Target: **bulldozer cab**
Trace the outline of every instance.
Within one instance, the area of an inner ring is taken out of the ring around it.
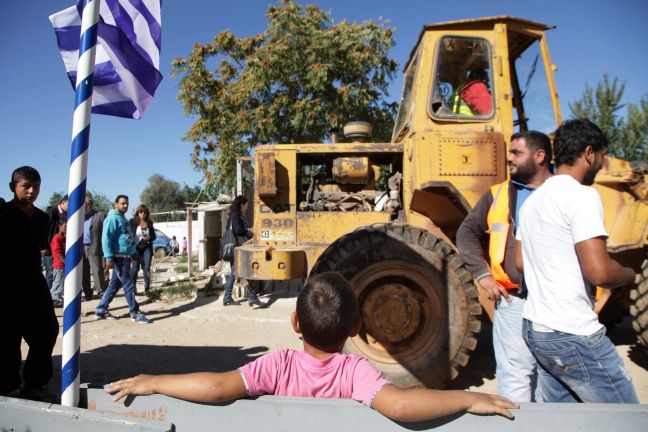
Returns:
[[[420,225],[430,222],[451,239],[469,210],[489,187],[508,178],[507,161],[510,137],[513,133],[530,129],[552,133],[562,120],[553,74],[555,67],[551,64],[545,33],[550,27],[544,24],[507,16],[501,16],[433,24],[424,27],[405,67],[403,91],[391,141],[403,143],[406,159],[403,192],[408,222]]]
[[[543,24],[517,18],[503,16],[441,23],[425,26],[421,33],[417,44],[404,68],[405,77],[401,102],[394,128],[393,141],[397,141],[424,119],[414,113],[424,114],[439,128],[457,124],[474,123],[491,126],[494,130],[509,135],[515,131],[531,129],[547,132],[553,131],[562,120],[553,74],[555,67],[551,64],[544,32],[551,28]],[[416,98],[420,105],[416,106]]]

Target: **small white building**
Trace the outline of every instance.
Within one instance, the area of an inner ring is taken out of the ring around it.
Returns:
[[[209,203],[204,203],[192,208],[192,212],[197,212],[198,216],[197,222],[193,222],[197,225],[198,251],[198,261],[200,270],[204,270],[209,266],[213,265],[219,261],[220,257],[220,243],[227,219],[230,202],[213,202]]]

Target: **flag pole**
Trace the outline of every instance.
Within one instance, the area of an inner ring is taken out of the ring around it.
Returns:
[[[62,352],[61,405],[73,407],[78,406],[80,394],[80,330],[83,241],[87,168],[94,71],[97,39],[97,24],[99,16],[100,0],[83,0],[83,9],[76,86],[75,106],[72,129],[71,157],[68,189],[69,193],[64,292],[63,341]]]

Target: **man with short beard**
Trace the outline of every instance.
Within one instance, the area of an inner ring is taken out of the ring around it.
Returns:
[[[496,361],[496,374],[498,381],[498,393],[516,402],[541,401],[541,396],[537,379],[537,365],[523,338],[522,331],[522,312],[527,294],[525,287],[521,282],[521,274],[515,269],[514,252],[514,236],[520,207],[536,188],[551,176],[550,165],[552,154],[550,139],[544,134],[536,131],[524,131],[514,134],[511,138],[508,161],[511,179],[493,186],[481,198],[462,223],[457,234],[457,244],[462,257],[474,278],[488,294],[489,299],[495,302],[493,325],[493,343]],[[488,236],[488,251],[484,250],[482,240]]]
[[[594,310],[594,296],[597,285],[609,289],[632,284],[635,278],[633,269],[621,265],[610,258],[606,248],[607,233],[605,228],[601,198],[595,189],[589,187],[602,166],[608,143],[606,136],[595,124],[585,119],[566,121],[555,133],[554,147],[557,170],[556,175],[547,181],[527,200],[520,213],[520,223],[516,235],[516,268],[524,273],[524,278],[529,294],[523,313],[523,334],[539,364],[543,399],[548,402],[638,403],[637,396],[623,360],[605,334],[605,329]]]

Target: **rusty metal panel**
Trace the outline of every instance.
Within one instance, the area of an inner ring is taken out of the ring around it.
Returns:
[[[479,134],[472,134],[464,137],[460,136],[455,138],[445,137],[439,137],[439,143],[438,166],[440,175],[465,176],[496,176],[498,172],[497,166],[502,157],[499,149],[503,147],[503,142],[500,146],[495,138],[494,140],[492,136],[479,136]]]
[[[310,243],[313,244],[323,244],[328,245],[343,235],[361,226],[367,226],[376,223],[385,223],[390,221],[390,217],[389,213],[383,212],[302,212],[297,214],[297,235],[300,244]]]
[[[249,245],[249,246],[240,247],[235,250],[236,273],[241,277],[254,280],[286,280],[300,278],[305,278],[307,275],[307,258],[306,254],[303,250],[296,248],[289,248],[257,247]]]
[[[275,165],[275,157],[274,153],[257,153],[257,163],[258,165],[255,170],[256,177],[255,181],[257,190],[260,196],[274,197],[277,193]]]
[[[332,173],[335,181],[342,184],[357,184],[364,185],[368,183],[370,178],[369,161],[369,157],[340,157],[333,160]]]
[[[614,221],[614,226],[612,230],[608,232],[609,236],[607,244],[608,250],[617,252],[629,249],[639,248],[648,245],[648,203],[640,201],[633,201],[625,204],[618,213]]]

